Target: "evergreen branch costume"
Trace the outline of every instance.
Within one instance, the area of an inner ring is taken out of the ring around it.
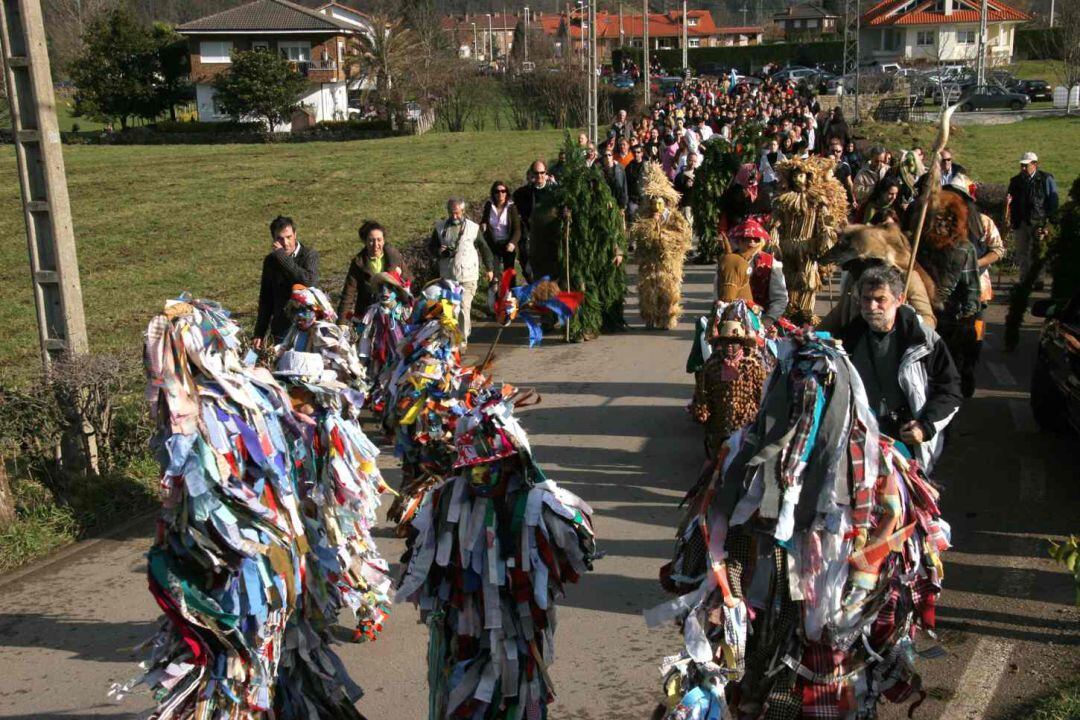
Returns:
[[[797,323],[816,322],[814,315],[814,300],[820,281],[817,259],[835,243],[838,231],[847,222],[848,206],[845,189],[833,175],[834,163],[832,159],[814,156],[809,158],[795,158],[779,163],[777,169],[785,191],[773,199],[772,218],[776,227],[787,286],[790,297],[789,314]]]
[[[699,240],[698,262],[709,263],[719,254],[718,231],[721,217],[731,209],[724,207],[724,198],[741,166],[756,160],[754,156],[762,134],[762,127],[757,124],[746,124],[738,127],[736,136],[729,142],[715,136],[702,146],[703,162],[695,171],[695,183],[689,198],[694,224],[694,231]]]
[[[493,384],[476,369],[461,365],[456,346],[460,340],[455,321],[461,288],[450,280],[428,285],[418,299],[393,377],[393,403],[389,425],[397,434],[396,452],[402,460],[406,480],[399,527],[407,546],[397,600],[415,602],[429,630],[428,662],[429,720],[452,718],[514,720],[546,717],[554,692],[548,670],[553,658],[556,598],[591,567],[595,553],[590,509],[583,501],[546,478],[533,459],[527,436],[513,410],[529,396],[510,386]]]
[[[658,163],[648,163],[645,171],[644,194],[646,198],[641,215],[636,219],[630,230],[631,239],[636,243],[639,281],[639,300],[641,316],[648,328],[674,329],[683,310],[680,304],[684,262],[691,245],[691,228],[684,216],[677,211],[680,197]]]
[[[624,218],[599,168],[586,166],[582,151],[573,145],[568,136],[566,147],[567,160],[554,192],[545,194],[534,214],[531,241],[550,246],[556,245],[560,268],[557,279],[562,282],[569,267],[570,286],[564,290],[584,292],[584,302],[570,325],[571,337],[577,339],[591,337],[605,331],[625,329],[624,308],[626,285],[624,265],[615,265],[615,257],[623,255],[625,244]],[[569,228],[569,258],[565,253],[564,236],[568,224]]]
[[[940,517],[937,492],[903,446],[880,434],[857,372],[840,347],[826,335],[803,329],[785,340],[754,423],[734,433],[686,497],[687,511],[678,529],[674,559],[660,570],[661,585],[679,597],[645,613],[650,627],[673,620],[681,625],[685,639],[683,685],[684,696],[668,718],[686,717],[706,693],[722,706],[729,701],[737,718],[874,718],[880,697],[901,703],[922,691],[914,666],[916,631],[932,629],[943,576],[941,555],[949,546],[949,525]]]
[[[141,681],[152,689],[159,719],[361,718],[353,704],[362,694],[330,647],[329,629],[341,607],[350,606],[359,617],[359,637],[372,637],[381,623],[390,586],[370,533],[384,482],[375,464],[376,451],[355,420],[364,396],[355,356],[321,293],[300,288],[304,307],[291,331],[281,351],[288,359],[280,383],[265,369],[246,366],[239,361],[239,329],[217,304],[185,298],[169,302],[148,326],[144,355],[148,379],[147,398],[158,429],[154,439],[162,467],[163,504],[155,543],[148,555],[150,591],[165,613]]]

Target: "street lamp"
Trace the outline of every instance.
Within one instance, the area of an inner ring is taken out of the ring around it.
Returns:
[[[687,0],[683,0],[682,7],[682,18],[683,22],[682,33],[682,64],[684,76],[688,67],[688,51],[687,47],[688,43],[688,29],[687,6]]]
[[[488,28],[487,44],[488,55],[487,60],[490,65],[494,58],[494,50],[492,30],[492,17],[491,13],[486,13]]]
[[[476,58],[478,50],[477,43],[477,37],[476,24],[475,22],[471,22],[473,38],[472,48],[474,61]]]

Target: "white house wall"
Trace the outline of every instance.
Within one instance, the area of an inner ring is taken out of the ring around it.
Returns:
[[[307,106],[314,110],[316,122],[335,120],[343,120],[347,118],[347,97],[346,82],[327,83],[317,86],[312,86],[300,100],[300,104]],[[208,84],[197,84],[196,89],[196,98],[199,120],[205,122],[222,122],[231,119],[225,115],[219,115],[214,112],[214,89]],[[276,131],[288,131],[291,127],[289,122],[275,128]]]
[[[979,27],[977,23],[959,25],[911,26],[863,29],[860,33],[860,56],[863,61],[891,62],[902,61],[939,63],[948,62],[974,62],[978,52],[978,43],[958,43],[958,33],[971,31],[978,34]],[[1015,31],[1015,23],[1001,23],[988,25],[987,36],[992,64],[1006,64],[1012,60]],[[881,49],[883,30],[891,30],[901,34],[901,41],[898,48],[892,51]],[[917,42],[919,32],[936,31],[936,43],[930,46],[919,46]]]

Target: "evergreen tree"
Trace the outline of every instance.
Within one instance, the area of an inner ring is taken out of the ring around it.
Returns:
[[[298,106],[298,100],[307,86],[307,82],[287,60],[273,53],[254,50],[234,53],[229,69],[215,77],[212,83],[219,105],[225,113],[237,120],[246,117],[254,117],[265,121],[269,130],[273,130],[274,126],[285,121]]]
[[[550,206],[537,208],[541,214],[554,212],[561,219],[557,224],[559,235],[559,258],[562,268],[558,281],[564,285],[568,265],[571,290],[585,291],[585,300],[571,325],[571,336],[575,339],[625,327],[623,313],[626,285],[624,266],[614,263],[616,255],[622,253],[625,246],[625,233],[622,214],[598,166],[587,167],[582,152],[567,134],[564,146],[567,159],[556,190],[548,199]],[[569,232],[569,257],[564,253],[567,228]]]
[[[156,95],[159,114],[168,111],[171,119],[176,120],[176,106],[194,99],[193,87],[190,81],[190,63],[187,38],[180,35],[169,24],[157,22],[152,27],[150,33],[154,43],[160,69],[160,75],[156,84]]]
[[[75,115],[104,121],[119,120],[122,128],[126,128],[133,117],[154,118],[161,108],[157,89],[160,75],[160,63],[155,42],[146,28],[139,24],[131,13],[121,6],[97,17],[83,34],[84,50],[72,63],[69,73],[77,89],[75,96]]]

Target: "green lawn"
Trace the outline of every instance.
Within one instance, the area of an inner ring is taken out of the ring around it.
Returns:
[[[1018,170],[1018,159],[1026,151],[1034,151],[1040,158],[1040,167],[1054,174],[1064,193],[1080,173],[1080,154],[1075,149],[1080,146],[1080,117],[1050,117],[999,125],[966,125],[953,127],[949,143],[958,162],[967,168],[975,180],[981,182],[1006,183]],[[917,146],[927,150],[931,149],[937,130],[936,126],[917,124],[905,125],[868,123],[856,129],[856,135],[881,142],[891,149],[909,149]]]
[[[387,227],[390,241],[402,244],[422,236],[439,217],[449,195],[484,198],[494,178],[518,185],[531,159],[554,156],[563,137],[560,131],[442,134],[342,143],[196,146],[64,147],[91,347],[97,351],[138,354],[141,332],[163,301],[185,290],[218,300],[235,311],[254,311],[261,260],[269,247],[267,223],[277,214],[289,214],[297,221],[299,239],[319,249],[323,277],[342,277],[358,245],[356,229],[365,218],[376,218]],[[14,153],[8,145],[0,153],[0,220],[17,238],[0,247],[0,276],[4,288],[0,305],[0,369],[8,376],[37,368],[38,351]]]

